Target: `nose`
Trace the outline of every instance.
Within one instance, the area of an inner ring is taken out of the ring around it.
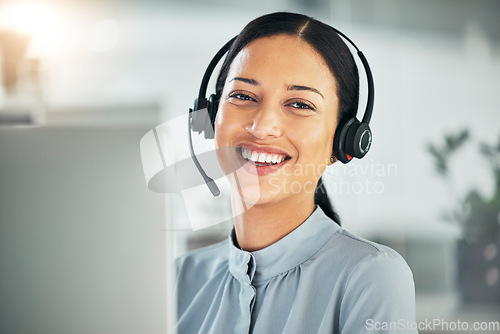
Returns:
[[[281,111],[278,107],[264,106],[264,105],[256,111],[252,120],[246,125],[245,130],[251,134],[258,139],[263,139],[271,137],[280,137],[283,133],[283,120],[281,116]]]

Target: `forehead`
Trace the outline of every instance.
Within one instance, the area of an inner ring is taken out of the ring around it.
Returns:
[[[249,77],[258,81],[263,80],[282,81],[286,84],[295,84],[312,85],[318,88],[335,93],[336,81],[330,69],[321,55],[307,42],[295,36],[285,35],[277,35],[257,39],[248,44],[240,51],[231,64],[227,79],[229,80],[235,76],[244,76]]]

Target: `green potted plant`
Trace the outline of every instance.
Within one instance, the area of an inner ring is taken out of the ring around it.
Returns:
[[[500,141],[496,145],[481,142],[478,146],[479,153],[488,163],[493,173],[494,187],[493,195],[487,199],[476,189],[471,189],[463,196],[457,195],[457,201],[453,208],[443,215],[446,219],[460,225],[462,234],[457,243],[457,263],[458,285],[462,298],[465,302],[480,301],[500,302]],[[446,181],[450,191],[454,188],[454,181],[450,173],[451,159],[471,140],[467,129],[454,134],[445,135],[444,143],[438,144],[429,143],[427,148],[433,159],[438,175]]]

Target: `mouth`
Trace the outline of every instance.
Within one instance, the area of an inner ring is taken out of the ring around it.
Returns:
[[[275,166],[277,167],[287,162],[292,157],[283,152],[278,152],[274,150],[274,152],[262,149],[239,146],[235,149],[243,160],[258,167],[264,167]]]

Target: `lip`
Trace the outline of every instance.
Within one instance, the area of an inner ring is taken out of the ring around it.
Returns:
[[[290,159],[291,155],[285,151],[279,148],[270,146],[263,146],[250,143],[241,143],[236,146],[236,153],[241,164],[246,171],[251,174],[255,175],[262,176],[273,173],[283,167]],[[262,152],[272,154],[280,154],[289,157],[280,163],[263,166],[256,165],[251,162],[244,159],[241,154],[241,150],[238,149],[239,147],[249,149],[253,151]]]
[[[249,149],[253,151],[268,153],[273,154],[278,154],[285,155],[289,157],[292,155],[282,149],[275,147],[272,146],[258,145],[252,143],[248,143],[244,142],[246,143],[241,143],[236,145],[236,147],[241,147]]]

